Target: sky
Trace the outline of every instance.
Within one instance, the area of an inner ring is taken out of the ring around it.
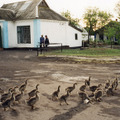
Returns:
[[[46,0],[46,1],[51,9],[52,9],[58,13],[64,12],[68,10],[68,12],[69,10],[73,18],[77,18],[82,19],[86,9],[90,7],[95,7],[100,9],[101,10],[109,12],[115,16],[114,20],[115,18],[116,20],[117,15],[114,9],[115,9],[116,4],[120,1],[120,0]],[[25,1],[23,0],[0,0],[0,6],[6,3],[14,2],[19,1]]]

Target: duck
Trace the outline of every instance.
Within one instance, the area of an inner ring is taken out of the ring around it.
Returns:
[[[86,88],[86,85],[82,85],[79,89],[79,90],[84,92]]]
[[[24,92],[26,88],[27,84],[27,80],[28,81],[27,79],[24,84],[19,87],[19,91],[21,92],[22,90]]]
[[[2,103],[2,107],[4,108],[4,111],[6,111],[6,108],[11,108],[11,106],[13,103],[15,99],[14,97],[15,93],[12,93],[12,95],[10,99],[8,99]]]
[[[97,90],[96,92],[95,90],[94,96],[95,100],[100,102],[101,100],[101,98],[103,94],[102,90]]]
[[[39,84],[37,84],[36,87],[37,88],[28,93],[29,96],[29,100],[30,98],[35,96],[37,91],[38,91],[38,88]]]
[[[112,84],[106,91],[106,95],[109,96],[113,95],[112,96],[114,95]]]
[[[1,87],[0,89],[0,94],[3,94],[4,92],[4,91]]]
[[[7,93],[2,94],[1,97],[1,102],[3,102],[7,100],[7,99],[11,97],[12,93],[12,91],[11,93],[12,88],[9,88]]]
[[[91,76],[89,76],[88,80],[85,80],[86,85],[89,86],[90,86]]]
[[[72,87],[69,87],[65,89],[66,91],[70,93],[75,89],[75,85],[77,85],[77,83],[74,83]]]
[[[117,78],[113,81],[112,86],[112,88],[115,90],[117,90],[118,84],[118,78],[116,77]]]
[[[91,90],[94,95],[94,91],[95,93],[96,89],[99,89],[102,85],[103,84],[98,84],[97,86],[95,85],[90,87],[90,92]]]
[[[16,94],[16,90],[18,87],[19,86],[15,86],[15,87],[11,89],[11,92]]]
[[[40,91],[36,91],[36,96],[32,98],[27,101],[28,106],[30,106],[32,110],[34,109],[34,105],[38,102],[39,98],[39,96],[37,95],[39,92]]]
[[[70,104],[67,103],[67,99],[69,96],[69,91],[67,91],[67,94],[63,95],[59,98],[60,104],[60,106],[62,102],[64,102],[68,105]]]
[[[85,84],[80,87],[79,90],[84,92],[86,88],[87,84],[86,80],[85,79]]]
[[[52,100],[56,100],[58,97],[59,91],[60,93],[60,88],[61,86],[59,84],[57,91],[54,91],[52,94]]]
[[[23,95],[23,91],[21,91],[21,93],[16,95],[15,98],[15,102],[16,100],[19,104],[21,99],[22,99]]]
[[[110,85],[110,80],[107,80],[105,84],[105,89],[108,89]]]
[[[87,100],[87,104],[88,102],[89,104],[90,100],[87,94],[88,93],[86,93],[82,91],[83,92],[79,92],[78,94],[79,96],[82,100],[83,103],[85,100]]]

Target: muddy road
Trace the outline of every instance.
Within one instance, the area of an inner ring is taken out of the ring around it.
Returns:
[[[3,51],[0,51],[0,86],[6,93],[9,88],[19,86],[24,83],[25,80],[28,79],[28,83],[23,97],[20,103],[12,106],[13,109],[9,109],[6,111],[4,111],[2,106],[0,106],[0,120],[57,120],[99,120],[103,119],[108,120],[120,120],[120,84],[115,92],[114,96],[106,97],[105,95],[102,99],[102,102],[94,102],[91,104],[82,104],[79,98],[78,94],[80,86],[84,84],[84,80],[91,76],[91,85],[96,85],[100,83],[104,85],[104,84],[107,79],[114,80],[117,74],[117,76],[120,81],[120,65],[118,60],[113,61],[108,63],[102,60],[96,62],[95,57],[91,62],[87,60],[82,62],[77,57],[77,60],[72,58],[64,57],[50,56],[46,56],[36,57],[36,51],[27,51],[7,50]],[[56,90],[59,85],[61,86],[59,96],[66,94],[65,90],[68,86],[72,86],[75,82],[77,83],[76,88],[69,97],[68,100],[69,105],[64,104],[61,106],[59,105],[59,101],[51,101],[51,94]],[[36,109],[32,111],[27,104],[28,94],[31,90],[35,89],[36,84],[40,84],[39,89],[39,101],[35,104]],[[19,93],[18,89],[16,93]]]

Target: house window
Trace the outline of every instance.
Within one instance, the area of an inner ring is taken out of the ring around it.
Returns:
[[[30,44],[31,43],[30,30],[30,26],[17,26],[17,36],[18,44],[24,43],[25,44]]]
[[[75,36],[75,40],[78,40],[78,34],[76,32]]]

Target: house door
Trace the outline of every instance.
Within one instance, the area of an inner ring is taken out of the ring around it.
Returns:
[[[2,41],[1,30],[1,25],[0,27],[0,48],[2,48]]]

